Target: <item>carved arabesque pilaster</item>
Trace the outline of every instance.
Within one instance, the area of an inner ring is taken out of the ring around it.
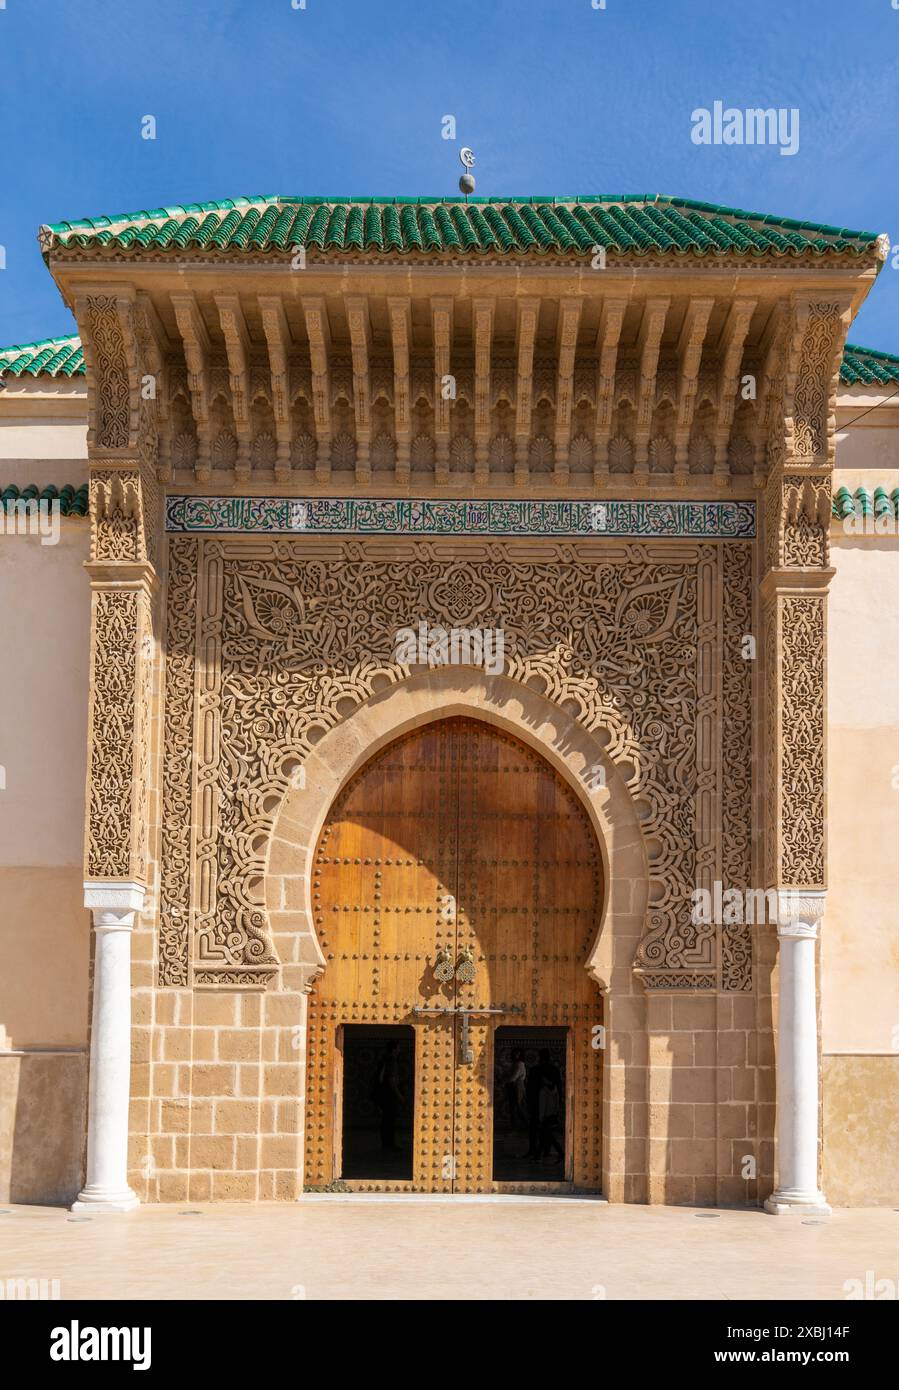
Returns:
[[[75,304],[88,364],[91,549],[88,567],[92,582],[91,670],[85,869],[88,879],[123,879],[146,884],[148,880],[149,789],[151,782],[151,713],[155,655],[155,569],[161,524],[161,502],[158,481],[158,409],[163,353],[158,322],[147,303],[130,291],[97,291],[76,298]]]
[[[88,879],[119,878],[145,883],[147,878],[147,830],[146,801],[149,776],[150,712],[152,669],[147,650],[153,639],[150,596],[140,587],[96,588],[92,600],[92,636],[88,742],[88,799],[85,838],[85,872]]]
[[[198,544],[194,538],[177,537],[170,541],[165,654],[165,719],[162,778],[162,822],[159,949],[159,984],[181,987],[190,983],[189,929],[190,911],[192,785]]]
[[[767,882],[774,887],[821,889],[826,885],[825,758],[826,729],[825,608],[829,577],[829,541],[834,453],[834,403],[840,359],[850,311],[846,302],[794,301],[781,317],[778,343],[772,343],[767,362],[778,378],[766,387],[765,406],[769,446],[769,471],[765,496],[765,577],[763,581],[766,745],[764,766],[765,858]]]
[[[753,876],[752,829],[754,817],[752,762],[752,674],[755,663],[745,640],[752,635],[752,553],[749,547],[728,544],[724,547],[723,652],[722,691],[722,884],[742,892],[751,887]],[[746,992],[752,989],[752,927],[744,923],[722,926],[721,955],[721,986],[726,991]]]

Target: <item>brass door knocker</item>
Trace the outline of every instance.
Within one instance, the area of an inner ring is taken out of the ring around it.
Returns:
[[[437,980],[444,983],[450,982],[454,976],[454,969],[451,955],[448,950],[442,948],[437,951],[434,963],[433,970],[434,975]]]
[[[468,947],[464,947],[461,952],[458,959],[455,972],[456,978],[460,983],[472,983],[476,975],[476,967],[472,950]]]

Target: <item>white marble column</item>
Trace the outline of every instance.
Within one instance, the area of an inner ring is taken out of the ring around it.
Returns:
[[[127,1182],[131,1049],[131,937],[136,913],[143,907],[144,889],[139,883],[85,883],[85,906],[92,910],[95,939],[92,1026],[90,1053],[87,1165],[86,1183],[73,1206],[72,1210],[128,1211],[140,1203]]]
[[[816,984],[816,944],[824,908],[824,892],[783,893],[778,894],[779,1004],[776,1062],[778,1173],[777,1187],[765,1204],[767,1212],[778,1215],[794,1212],[830,1215],[830,1209],[818,1184],[818,1042]]]

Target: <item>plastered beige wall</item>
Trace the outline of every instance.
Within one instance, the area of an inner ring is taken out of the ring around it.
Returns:
[[[0,534],[0,611],[4,615],[0,668],[0,759],[3,787],[0,791],[0,952],[16,967],[0,976],[0,1049],[11,1043],[15,1048],[85,1045],[87,1030],[88,915],[82,907],[82,851],[89,640],[89,588],[83,565],[88,553],[87,520],[62,519],[58,545],[43,545],[37,535]],[[27,470],[39,484],[57,480],[58,469],[42,466]],[[3,481],[32,481],[14,473],[6,466]]]
[[[822,943],[823,1052],[896,1053],[894,1032],[899,1024],[899,914],[895,897],[899,875],[896,848],[899,843],[899,602],[899,538],[834,538],[832,560],[836,573],[831,585],[828,620],[829,678],[828,797],[829,889]]]
[[[22,1054],[0,1053],[0,1202],[61,1205],[72,1201],[81,1186],[81,1158],[87,1067],[84,1053],[47,1053],[34,1052]]]
[[[833,1206],[895,1206],[899,1192],[899,1054],[884,1056],[829,1056],[824,1058],[823,1079],[824,1103],[823,1125],[824,1189]]]

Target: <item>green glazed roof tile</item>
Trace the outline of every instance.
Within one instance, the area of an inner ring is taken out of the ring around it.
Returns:
[[[888,515],[895,521],[899,521],[899,487],[894,488],[889,495],[882,486],[876,487],[873,493],[864,487],[857,488],[854,494],[844,485],[839,488],[834,496],[832,506],[832,515],[839,520],[845,520],[850,517],[864,518],[872,516],[876,518]]]
[[[395,198],[255,196],[60,222],[42,227],[40,237],[45,256],[56,246],[88,248],[102,246],[130,253],[201,250],[274,252],[288,245],[313,247],[322,252],[459,252],[477,254],[569,254],[599,246],[618,254],[751,255],[759,257],[842,254],[871,255],[877,248],[877,235],[667,196],[639,195],[539,196],[503,198]]]
[[[41,489],[35,484],[30,484],[20,490],[14,483],[0,489],[0,505],[5,506],[10,502],[35,500],[47,502],[59,501],[60,507],[60,514],[65,517],[83,517],[88,514],[89,504],[89,485],[85,483],[76,488],[67,483],[61,489],[51,484]]]
[[[847,343],[845,349],[839,377],[843,383],[849,385],[874,385],[899,383],[899,356],[861,347]]]
[[[75,335],[0,348],[0,376],[22,377],[43,375],[68,377],[84,374],[85,370],[80,338]]]

